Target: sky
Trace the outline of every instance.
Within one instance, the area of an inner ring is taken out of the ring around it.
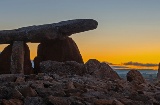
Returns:
[[[160,61],[160,7],[160,0],[11,0],[0,0],[0,30],[4,30],[13,29],[25,26],[46,24],[47,23],[55,23],[59,22],[63,20],[78,19],[94,19],[98,21],[98,27],[97,29],[86,32],[75,34],[71,36],[77,44],[85,62],[89,59],[96,59],[114,64],[119,64],[124,65],[129,62],[133,62],[132,65],[137,63],[146,64],[158,64]],[[32,60],[36,56],[37,48],[37,44],[29,43],[31,58]],[[6,45],[0,45],[0,50],[1,52]]]

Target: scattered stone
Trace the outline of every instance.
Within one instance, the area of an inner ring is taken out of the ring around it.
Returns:
[[[58,97],[50,96],[48,97],[49,101],[50,102],[54,105],[70,105],[70,101],[69,103],[68,100],[64,97]]]
[[[160,89],[159,81],[153,81],[153,83],[150,82],[138,84],[137,82],[129,82],[123,79],[119,79],[114,72],[114,70],[110,68],[108,64],[104,63],[94,63],[99,65],[96,69],[92,70],[88,67],[94,67],[92,66],[87,66],[90,64],[84,64],[78,63],[74,61],[61,62],[51,61],[45,61],[44,65],[42,66],[41,71],[47,71],[43,73],[39,73],[36,75],[10,74],[6,74],[0,75],[0,105],[58,105],[159,105],[160,101],[160,95],[159,91]],[[88,72],[88,69],[93,72]],[[92,64],[92,60],[90,60],[91,65]]]
[[[112,105],[124,105],[124,104],[117,100],[113,100]]]
[[[48,105],[48,104],[44,102],[44,100],[40,97],[28,97],[24,99],[24,105]]]
[[[37,92],[33,89],[31,87],[27,86],[28,87],[23,87],[18,89],[23,96],[25,97],[29,96],[27,97],[33,97],[37,96]]]
[[[40,71],[44,73],[50,73],[48,72],[53,73],[55,73],[61,75],[70,74],[74,75],[72,74],[82,75],[86,73],[86,66],[85,68],[84,64],[81,64],[74,61],[59,62],[55,61],[44,61],[40,63]]]
[[[99,69],[94,72],[93,75],[98,78],[102,79],[106,79],[109,78],[115,80],[116,79],[120,79],[119,75],[107,64],[105,63],[101,63]]]
[[[135,82],[139,84],[145,83],[145,80],[140,72],[136,70],[130,70],[127,74],[127,81],[131,82]]]
[[[98,60],[94,59],[89,59],[85,64],[86,67],[89,74],[91,74],[95,71],[97,71],[100,67],[101,64]]]
[[[22,100],[14,99],[7,100],[3,99],[2,102],[3,105],[23,105],[23,101]],[[28,105],[29,105],[29,104],[28,103]]]
[[[100,99],[98,101],[97,99],[94,103],[94,105],[112,105],[113,101],[113,100]]]

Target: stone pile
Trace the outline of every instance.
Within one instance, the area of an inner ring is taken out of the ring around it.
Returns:
[[[142,82],[144,83],[134,81],[139,81],[135,75],[132,79],[132,81],[119,78],[117,74],[108,65],[92,59],[88,61],[88,62],[84,64],[73,61],[62,62],[50,61],[45,61],[40,64],[40,68],[42,73],[28,75],[18,74],[6,74],[0,75],[0,105],[160,105],[160,96],[159,92],[160,86],[160,81],[155,81],[154,83]],[[130,74],[134,75],[138,72],[129,71],[128,75]],[[108,72],[113,72],[106,76],[105,74],[110,73]],[[137,87],[133,84],[138,83]],[[142,77],[139,77],[144,79],[142,75],[138,75]],[[102,78],[98,75],[101,74]],[[102,70],[102,65],[104,70]],[[97,73],[98,71],[102,73]],[[116,76],[115,78],[110,78]],[[96,76],[96,72],[97,74],[98,76]]]
[[[35,65],[34,69],[35,68],[34,72],[37,73],[39,72],[39,63],[42,61],[50,60],[63,62],[64,61],[75,61],[83,64],[83,60],[78,48],[76,44],[69,36],[73,34],[82,32],[90,30],[97,28],[98,22],[92,19],[76,19],[74,20],[62,21],[58,23],[48,24],[36,26],[32,26],[11,30],[6,30],[0,31],[0,44],[11,44],[5,48],[0,55],[0,73],[3,74],[9,73],[14,74],[29,74],[33,73],[33,71],[30,60],[30,52],[28,47],[26,43],[28,42],[35,43],[40,43],[38,47],[37,57],[34,59]]]

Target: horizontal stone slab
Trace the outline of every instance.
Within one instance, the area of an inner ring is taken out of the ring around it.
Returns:
[[[34,43],[36,42],[38,43],[43,41],[56,39],[57,38],[64,38],[73,34],[82,32],[90,30],[96,29],[98,25],[98,22],[92,19],[76,19],[74,20],[62,21],[58,23],[47,24],[41,25],[37,25],[19,28],[20,29],[8,30],[4,30],[0,31],[0,44],[9,44],[13,42],[13,41],[17,41],[34,42]]]

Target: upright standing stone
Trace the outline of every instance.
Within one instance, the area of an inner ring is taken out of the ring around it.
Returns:
[[[159,63],[157,76],[157,79],[160,80],[160,63]]]
[[[69,38],[67,38],[62,40],[58,39],[50,41],[42,42],[42,43],[38,45],[38,49],[37,56],[34,60],[35,70],[39,71],[39,64],[41,61],[45,61],[49,60],[62,62],[67,61],[75,61],[79,63],[83,63],[83,60],[78,48],[76,44],[72,39],[72,38],[67,37]]]
[[[19,73],[23,74],[24,72],[23,65],[24,67],[24,52],[25,54],[24,49],[24,45],[23,47],[24,43],[23,41],[15,41],[13,44],[12,48],[11,61],[11,66],[10,70],[12,74],[16,74]]]
[[[12,49],[12,45],[13,44],[9,45],[6,47],[4,49],[1,53],[0,56],[0,74],[10,74],[10,66],[11,58],[10,60]]]
[[[12,48],[13,44],[11,44],[6,47],[4,49],[1,53],[0,56],[0,74],[10,74],[11,73],[10,69],[11,65],[11,60]],[[28,45],[25,43],[23,43],[25,55],[24,53],[24,65],[23,70],[24,68],[24,74],[26,75],[34,73],[33,72],[32,63],[31,65],[30,56],[30,51]]]

